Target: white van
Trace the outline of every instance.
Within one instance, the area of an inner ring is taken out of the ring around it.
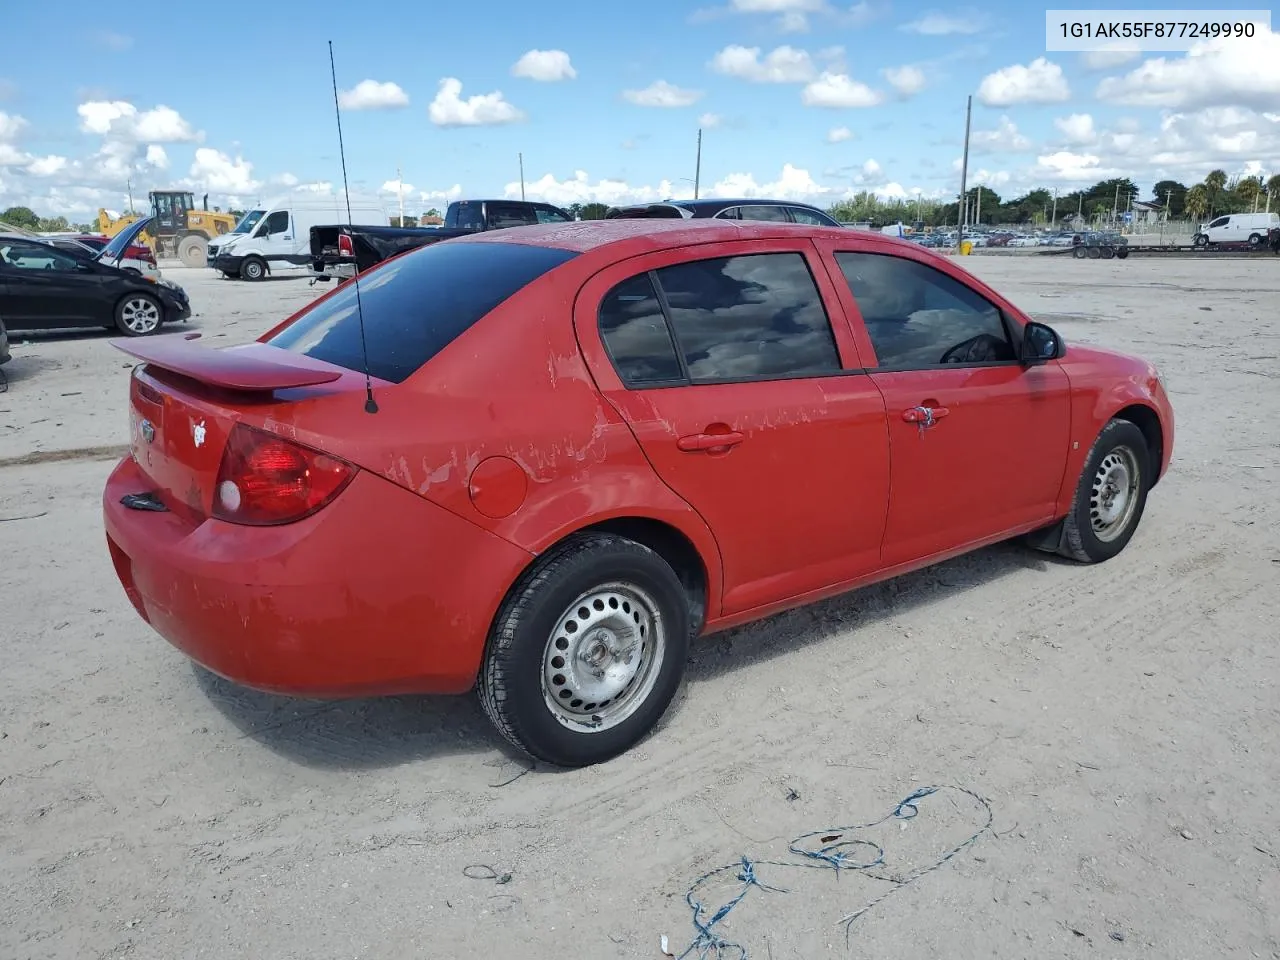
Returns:
[[[1280,213],[1266,213],[1235,214],[1218,217],[1206,225],[1200,225],[1200,232],[1192,239],[1196,246],[1202,246],[1212,243],[1246,242],[1255,247],[1263,246],[1268,241],[1268,231],[1272,229],[1280,229]]]
[[[267,206],[266,212],[249,233],[220,242],[216,256],[207,263],[225,276],[257,281],[268,275],[307,271],[311,262],[310,231],[313,226],[336,224],[387,225],[389,220],[385,205],[377,197],[351,197],[349,221],[345,195],[292,195]]]

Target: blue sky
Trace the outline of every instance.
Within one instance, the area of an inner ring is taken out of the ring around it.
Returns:
[[[276,4],[256,4],[250,17],[213,15],[205,5],[172,5],[152,19],[136,8],[78,0],[58,6],[60,37],[51,44],[48,8],[23,4],[5,8],[8,59],[0,67],[0,208],[23,202],[43,214],[85,218],[99,206],[122,208],[128,179],[137,195],[177,183],[239,206],[340,182],[327,44],[334,39],[339,87],[347,91],[344,130],[352,189],[393,191],[401,164],[407,213],[442,204],[452,197],[518,194],[518,153],[522,153],[528,194],[557,202],[638,200],[691,193],[697,129],[703,127],[702,192],[800,197],[824,204],[863,188],[889,195],[950,196],[957,191],[966,94],[974,94],[971,177],[1009,195],[1037,186],[1070,188],[1115,175],[1133,176],[1146,190],[1162,176],[1193,182],[1217,165],[1233,173],[1280,172],[1280,36],[1267,31],[1235,48],[1211,44],[1190,59],[1184,53],[1045,53],[1044,7],[999,0],[977,7],[863,0],[649,0],[638,17],[634,8],[522,3],[509,0],[333,6],[329,16]]]

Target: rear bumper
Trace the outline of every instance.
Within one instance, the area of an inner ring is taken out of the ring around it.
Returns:
[[[317,697],[413,693],[461,693],[474,684],[491,620],[508,587],[531,558],[528,553],[386,480],[362,471],[333,503],[302,522],[276,527],[244,527],[211,519],[194,521],[177,513],[130,510],[119,502],[124,495],[149,490],[149,483],[134,461],[127,457],[113,470],[104,490],[104,521],[110,554],[125,592],[141,616],[171,644],[204,667],[232,681],[268,692]]]
[[[310,274],[316,278],[337,279],[345,279],[355,276],[357,271],[356,261],[349,257],[340,258],[322,257],[313,257],[310,262]]]

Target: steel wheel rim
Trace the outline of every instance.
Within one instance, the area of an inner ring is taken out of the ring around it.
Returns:
[[[159,310],[155,303],[148,299],[139,297],[125,301],[121,313],[124,324],[132,332],[141,334],[153,331],[159,325]]]
[[[1094,475],[1090,493],[1090,522],[1095,535],[1101,542],[1111,542],[1120,536],[1128,527],[1137,508],[1139,498],[1138,493],[1141,475],[1136,454],[1126,445],[1113,450],[1104,457]]]
[[[261,269],[256,262],[251,262],[245,265],[244,269],[247,275],[252,279],[257,279],[261,274]]]
[[[630,718],[648,698],[657,681],[665,654],[665,627],[657,602],[635,583],[611,582],[584,592],[560,615],[543,651],[542,686],[545,705],[559,723],[578,732],[596,733],[613,728]]]

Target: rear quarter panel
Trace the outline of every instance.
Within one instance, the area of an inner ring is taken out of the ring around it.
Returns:
[[[664,522],[682,532],[702,556],[709,584],[720,583],[720,560],[714,539],[696,512],[657,478],[627,425],[597,393],[574,336],[571,312],[587,266],[575,260],[535,281],[480,320],[398,387],[377,390],[379,413],[371,416],[363,411],[363,393],[348,395],[341,407],[298,405],[286,429],[297,439],[341,455],[531,553],[538,554],[575,530],[613,518],[640,517]],[[708,615],[717,614],[718,590],[712,588]]]

